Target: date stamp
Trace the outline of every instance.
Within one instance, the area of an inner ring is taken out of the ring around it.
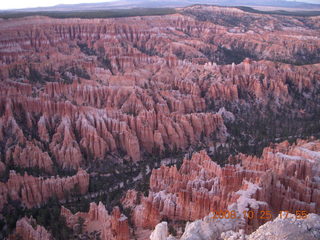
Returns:
[[[246,219],[254,219],[269,220],[273,219],[274,214],[275,215],[279,215],[280,219],[292,218],[292,216],[289,211],[280,211],[276,213],[267,210],[255,211],[251,210],[242,212],[242,215],[234,210],[230,211],[226,210],[225,211],[219,210],[221,211],[212,211],[212,219],[238,219],[242,218],[242,216]],[[298,210],[294,212],[292,212],[294,215],[295,220],[296,219],[304,219],[308,216],[308,212],[303,210]]]

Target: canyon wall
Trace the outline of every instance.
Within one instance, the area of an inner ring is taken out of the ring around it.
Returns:
[[[104,160],[108,156],[123,156],[134,161],[144,159],[146,154],[163,154],[167,151],[182,151],[201,142],[211,145],[217,142],[224,142],[227,135],[223,119],[212,108],[218,102],[225,101],[233,104],[258,102],[266,105],[271,101],[279,106],[292,104],[295,94],[300,94],[305,101],[315,99],[319,88],[320,68],[318,63],[319,29],[314,18],[302,19],[288,16],[285,21],[279,16],[252,14],[231,8],[227,10],[213,7],[189,7],[174,15],[108,19],[53,19],[45,17],[30,17],[23,19],[11,19],[2,21],[0,28],[0,76],[1,80],[0,137],[2,163],[9,167],[38,168],[53,176],[55,167],[76,170],[91,162]],[[289,64],[304,52],[304,62],[310,64],[301,66]],[[241,18],[244,25],[236,23]],[[269,22],[270,29],[264,25]]]
[[[266,221],[260,218],[249,219],[243,212],[252,210],[258,213],[262,211],[269,211],[276,215],[281,211],[287,211],[291,212],[302,211],[319,214],[320,198],[319,166],[320,162],[320,140],[305,141],[299,140],[291,146],[287,141],[265,148],[260,158],[240,154],[235,157],[237,164],[221,167],[211,160],[205,151],[193,154],[191,159],[185,159],[179,170],[174,166],[170,167],[162,166],[158,169],[153,169],[150,180],[150,191],[148,197],[142,197],[141,204],[135,207],[133,217],[135,224],[144,228],[153,227],[163,219],[193,221],[200,219],[215,211],[235,210],[243,222],[242,227],[247,232],[251,232]]]
[[[320,38],[319,17],[300,17],[247,13],[239,9],[196,5],[181,9],[173,15],[107,19],[54,19],[46,17],[32,17],[1,20],[0,29],[0,178],[0,210],[11,200],[19,201],[28,208],[43,206],[50,198],[57,198],[62,202],[73,195],[87,194],[89,186],[89,174],[81,169],[87,169],[92,175],[109,174],[100,171],[110,170],[116,176],[118,169],[113,169],[111,164],[149,161],[204,148],[208,150],[228,146],[236,152],[243,150],[242,145],[232,145],[237,139],[245,146],[244,139],[248,141],[249,150],[262,145],[250,132],[252,126],[239,124],[250,121],[258,123],[272,114],[277,118],[267,126],[254,125],[258,134],[266,143],[299,137],[299,133],[281,132],[278,127],[280,122],[302,122],[311,126],[306,135],[318,134],[317,121],[319,117],[320,89]],[[121,202],[131,210],[133,227],[129,228],[129,220],[116,208],[109,214],[103,204],[91,204],[89,211],[73,214],[64,207],[61,212],[70,227],[77,228],[78,217],[84,218],[87,232],[100,231],[103,239],[125,240],[137,230],[148,231],[164,220],[180,222],[193,221],[187,229],[210,228],[212,234],[220,235],[220,228],[207,223],[209,212],[232,209],[241,217],[236,222],[221,221],[224,231],[250,233],[266,222],[261,219],[246,219],[242,211],[290,211],[303,210],[319,214],[320,205],[319,160],[319,141],[312,139],[307,141],[300,140],[292,145],[286,142],[265,148],[260,158],[241,154],[230,158],[230,163],[223,167],[214,162],[205,151],[196,152],[190,160],[186,158],[181,166],[161,167],[152,171],[148,197],[131,190]],[[28,218],[17,223],[17,231],[33,239],[45,230],[32,227]],[[65,176],[77,171],[75,176],[59,177],[61,171]],[[272,137],[266,134],[268,128],[274,131]],[[166,230],[163,223],[158,229]],[[29,172],[22,176],[16,172]],[[306,131],[301,125],[300,133]]]
[[[51,235],[43,226],[37,225],[35,220],[31,218],[24,217],[17,221],[16,226],[15,232],[8,238],[11,240],[23,239],[24,240],[53,240],[53,238]]]
[[[99,204],[93,203],[90,204],[89,212],[77,212],[76,214],[72,214],[71,211],[63,207],[61,209],[61,216],[65,217],[68,226],[75,229],[79,224],[79,218],[82,218],[84,221],[84,227],[83,232],[88,232],[90,233],[96,231],[101,233],[100,238],[102,240],[128,240],[130,235],[129,227],[128,223],[128,219],[125,215],[121,214],[119,207],[115,207],[110,215],[103,204],[104,203],[99,202]]]
[[[87,193],[89,185],[89,175],[83,170],[79,170],[76,175],[69,177],[53,177],[47,178],[30,176],[26,173],[23,175],[18,174],[14,171],[10,171],[9,179],[6,183],[0,182],[0,209],[2,209],[9,199],[19,201],[27,208],[39,207],[47,202],[51,198],[56,198],[59,200],[64,200],[69,197],[72,197],[72,193],[78,195]]]

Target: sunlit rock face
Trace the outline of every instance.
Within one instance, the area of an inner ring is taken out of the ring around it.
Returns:
[[[309,214],[306,219],[296,219],[296,215],[291,214],[285,219],[278,217],[273,221],[271,221],[261,226],[254,232],[245,238],[249,240],[268,239],[278,240],[282,239],[287,240],[291,239],[296,240],[302,239],[315,240],[320,238],[319,224],[320,220],[320,216],[315,214]],[[232,236],[230,237],[226,233],[224,240],[228,240],[237,239]]]
[[[125,215],[121,214],[119,208],[115,207],[110,215],[101,201],[98,205],[94,203],[90,203],[90,208],[88,212],[77,212],[76,214],[72,214],[69,210],[63,207],[61,209],[61,216],[65,216],[67,225],[75,230],[79,225],[79,218],[82,218],[84,221],[84,226],[83,232],[87,231],[87,232],[91,233],[95,231],[100,233],[100,239],[105,240],[129,240],[129,230],[128,219]]]
[[[18,174],[14,171],[11,171],[9,177],[8,181],[6,183],[0,182],[0,209],[2,210],[5,204],[10,200],[18,201],[22,203],[22,205],[28,208],[39,207],[47,202],[51,198],[56,198],[62,201],[71,196],[71,193],[76,189],[79,195],[87,193],[89,185],[89,174],[83,170],[79,170],[76,175],[68,177],[52,177],[48,178],[38,177],[31,176],[26,173],[23,175]]]
[[[42,206],[53,196],[62,203],[76,187],[82,195],[88,193],[90,168],[113,161],[140,162],[154,156],[161,157],[166,154],[229,144],[231,130],[228,123],[238,121],[241,110],[246,109],[246,120],[260,121],[257,115],[266,117],[270,113],[310,120],[318,117],[320,85],[320,38],[320,17],[305,18],[247,13],[235,8],[195,6],[183,9],[172,15],[108,19],[54,19],[43,17],[1,20],[0,29],[0,175],[4,180],[0,185],[0,210],[10,199],[19,201],[28,208]],[[171,221],[192,221],[181,235],[182,239],[215,239],[225,232],[238,236],[248,235],[266,222],[260,219],[247,219],[242,216],[243,211],[290,211],[303,210],[319,214],[320,205],[319,168],[319,144],[318,140],[300,141],[292,145],[285,142],[265,149],[261,158],[240,154],[232,159],[236,164],[222,167],[213,161],[205,151],[200,151],[185,159],[181,167],[161,167],[152,171],[149,195],[145,197],[135,190],[128,191],[122,199],[122,205],[131,210],[128,216],[132,223],[116,208],[109,213],[103,204],[90,204],[90,211],[73,214],[64,207],[61,211],[71,229],[76,228],[78,215],[85,219],[88,231],[100,231],[103,239],[149,239],[151,230],[157,227],[151,239],[174,239],[170,234]],[[240,220],[211,222],[210,211],[232,209],[239,214]],[[17,230],[34,239],[44,229],[32,228],[25,218],[17,226]],[[32,174],[8,173],[8,169],[27,170]],[[239,129],[237,137],[246,137],[246,129]],[[36,169],[44,177],[35,177],[31,172]],[[69,177],[58,176],[60,171],[67,172]],[[168,224],[160,224],[165,219]]]
[[[211,111],[213,103],[224,101],[240,104],[253,101],[267,104],[271,98],[279,105],[291,105],[293,94],[291,87],[310,100],[319,88],[319,38],[318,17],[304,19],[246,13],[238,9],[196,6],[184,9],[173,15],[109,19],[54,19],[42,17],[2,20],[0,28],[0,76],[1,80],[0,141],[3,146],[2,159],[5,164],[27,168],[37,167],[52,175],[54,165],[64,169],[77,169],[90,161],[98,161],[111,154],[124,154],[133,161],[139,161],[146,153],[157,154],[169,150],[183,150],[200,142],[212,142],[211,137],[215,136],[215,141],[224,142],[227,132],[220,114]],[[296,66],[284,63],[311,64],[302,66]]]
[[[280,216],[275,219],[264,224],[251,234],[247,235],[241,230],[237,232],[231,230],[227,231],[228,227],[221,219],[214,222],[207,217],[205,219],[196,221],[188,224],[181,238],[176,238],[168,234],[167,226],[166,222],[159,223],[151,235],[150,239],[153,240],[198,240],[202,239],[219,240],[283,240],[300,240],[304,239],[313,240],[319,239],[320,235],[319,226],[320,216],[316,214],[310,214],[304,219],[296,219],[295,214],[289,214],[287,218],[281,218]],[[232,223],[229,219],[227,222]]]
[[[244,211],[253,211],[259,215],[263,211],[269,211],[276,217],[280,211],[287,211],[293,213],[300,211],[319,214],[320,184],[319,180],[320,158],[320,140],[313,140],[307,141],[299,140],[294,144],[290,145],[287,141],[265,148],[260,158],[241,154],[236,156],[238,164],[221,167],[211,160],[205,151],[193,154],[191,159],[185,159],[179,171],[176,166],[168,167],[163,166],[153,170],[150,180],[150,192],[148,197],[142,197],[141,204],[134,208],[134,219],[137,226],[148,227],[153,227],[163,219],[193,221],[206,217],[203,224],[207,224],[208,229],[218,228],[216,234],[226,231],[237,229],[244,229],[248,234],[270,219],[264,219],[257,217],[250,219],[244,215]],[[238,217],[234,219],[223,219],[226,223],[213,220],[213,215],[207,217],[210,213],[223,210],[235,211]],[[189,228],[194,227],[199,223],[194,222]]]
[[[8,238],[11,240],[23,239],[28,240],[53,240],[53,238],[51,235],[43,226],[37,225],[35,220],[31,218],[24,217],[17,221],[16,226],[15,232]]]

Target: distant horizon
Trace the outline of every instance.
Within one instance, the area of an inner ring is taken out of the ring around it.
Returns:
[[[119,0],[63,0],[65,1],[57,0],[47,0],[43,1],[39,0],[32,0],[25,2],[21,3],[21,1],[13,0],[12,1],[6,2],[2,4],[0,10],[8,10],[21,9],[32,8],[49,7],[53,7],[59,5],[66,5],[92,3],[97,3],[112,2],[121,1]]]
[[[43,1],[39,0],[33,0],[22,2],[19,0],[10,0],[12,1],[7,1],[1,4],[1,6],[0,10],[9,10],[35,8],[39,8],[54,7],[60,5],[66,5],[83,4],[87,4],[102,3],[107,2],[105,3],[119,2],[123,1],[124,2],[130,3],[130,1],[122,0],[63,0],[47,0]],[[296,2],[309,3],[316,4],[320,4],[320,0],[282,0],[280,1]],[[148,2],[148,0],[145,1]],[[265,1],[268,2],[268,0]],[[227,0],[225,1],[228,2]]]

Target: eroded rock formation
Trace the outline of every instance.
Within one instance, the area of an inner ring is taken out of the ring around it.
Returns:
[[[254,232],[247,236],[243,231],[236,232],[232,230],[227,230],[232,224],[232,220],[220,220],[212,221],[212,216],[208,216],[203,219],[187,224],[185,231],[180,240],[194,240],[198,239],[225,240],[293,240],[303,239],[314,240],[319,239],[320,235],[319,226],[320,216],[316,214],[309,214],[303,219],[297,219],[295,214],[289,214],[285,219],[279,216],[274,220],[268,222],[261,226]],[[162,222],[157,225],[150,238],[152,240],[175,240],[178,239],[168,234],[167,222]]]
[[[112,19],[53,19],[45,17],[35,17],[1,20],[0,29],[0,177],[6,180],[6,173],[11,169],[31,171],[40,170],[42,177],[35,177],[30,174],[20,175],[11,171],[8,182],[0,182],[0,210],[9,199],[18,200],[28,207],[41,206],[52,196],[62,200],[67,197],[69,192],[79,187],[81,195],[88,191],[89,175],[80,169],[97,169],[101,165],[108,167],[109,160],[132,161],[146,160],[151,155],[159,157],[200,147],[211,148],[228,145],[233,147],[231,140],[247,138],[250,146],[256,141],[245,128],[230,137],[232,127],[227,123],[252,120],[259,123],[261,117],[268,118],[268,113],[275,114],[277,122],[282,121],[280,117],[310,121],[319,118],[320,62],[319,52],[320,38],[319,17],[296,17],[247,13],[239,9],[205,6],[192,6],[167,16],[154,16]],[[149,196],[145,197],[131,190],[122,201],[124,206],[133,210],[132,219],[135,226],[140,229],[153,229],[161,220],[195,221],[206,216],[212,211],[232,208],[240,214],[245,210],[293,211],[301,209],[311,212],[319,212],[319,141],[300,141],[290,147],[287,142],[265,149],[260,158],[240,154],[232,160],[238,164],[221,167],[212,161],[204,151],[194,154],[191,160],[185,160],[181,168],[164,166],[152,172]],[[63,208],[62,213],[66,217],[70,226],[75,227],[78,215],[86,220],[88,231],[100,230],[104,239],[129,239],[128,222],[116,207],[110,215],[102,204],[91,204],[90,212],[73,214]],[[244,230],[248,234],[265,222],[260,219],[248,220],[241,215],[240,221],[225,225],[225,230]],[[63,178],[55,177],[58,173],[57,169],[65,171],[78,171],[78,175]],[[265,141],[272,141],[280,135],[275,133]],[[195,222],[188,229],[196,228],[203,223]],[[315,127],[308,132],[308,136],[319,130]],[[218,229],[213,227],[214,231],[219,235]]]
[[[69,177],[53,177],[47,178],[30,176],[26,173],[23,175],[18,174],[14,171],[10,171],[10,173],[8,181],[4,183],[0,181],[0,210],[7,203],[8,199],[20,201],[23,205],[29,208],[43,205],[45,203],[51,198],[56,198],[59,200],[64,200],[69,197],[71,197],[71,193],[76,194],[83,194],[87,193],[89,184],[89,175],[83,170],[79,170],[76,175]]]
[[[259,227],[256,231],[249,235],[245,235],[242,231],[241,233],[236,233],[232,231],[224,233],[221,236],[223,240],[239,240],[243,239],[248,240],[270,240],[268,239],[277,240],[289,240],[302,239],[315,240],[320,238],[319,224],[320,220],[320,216],[316,214],[310,214],[304,219],[297,219],[296,215],[290,213],[287,218],[283,218],[279,215],[274,221],[270,221],[263,225]]]
[[[128,240],[130,235],[128,222],[128,218],[120,212],[119,208],[115,207],[110,215],[103,204],[104,203],[99,202],[99,204],[93,203],[90,204],[90,208],[87,213],[83,212],[77,212],[76,214],[72,214],[71,211],[63,207],[61,209],[61,215],[65,217],[68,226],[74,229],[78,227],[77,225],[80,217],[84,220],[84,227],[83,232],[87,231],[88,233],[95,231],[102,233],[100,236],[102,240]]]
[[[224,101],[241,103],[255,101],[267,104],[272,100],[276,105],[291,104],[295,93],[299,94],[306,100],[315,99],[319,88],[318,39],[319,31],[316,18],[301,19],[297,17],[284,17],[246,13],[238,9],[197,6],[183,9],[179,13],[167,16],[136,17],[123,19],[52,19],[45,17],[3,20],[1,24],[0,49],[1,104],[0,115],[0,142],[3,147],[2,160],[7,166],[37,167],[52,175],[54,165],[66,169],[78,169],[90,161],[103,159],[109,154],[125,154],[134,161],[142,159],[145,153],[159,154],[167,150],[183,150],[202,141],[212,145],[212,135],[218,142],[223,142],[227,134],[221,115],[212,112],[214,103]],[[282,63],[296,61],[311,65],[298,66]],[[237,24],[238,20],[244,24]],[[230,65],[216,65],[226,63]]]
[[[17,221],[16,226],[15,232],[8,238],[11,240],[21,239],[28,240],[53,240],[53,238],[49,232],[42,226],[38,225],[37,224],[35,220],[31,218],[23,217],[23,218]]]
[[[243,215],[244,211],[254,210],[257,214],[262,211],[270,211],[276,215],[281,211],[288,211],[294,213],[301,210],[311,213],[319,213],[320,205],[319,199],[320,187],[319,177],[320,157],[320,141],[316,140],[309,141],[299,140],[291,146],[287,141],[264,149],[262,156],[258,158],[241,154],[235,157],[238,161],[238,165],[227,165],[223,168],[218,165],[203,151],[194,154],[190,160],[185,159],[180,169],[175,166],[169,167],[162,166],[158,169],[153,170],[150,180],[150,192],[148,197],[143,197],[140,205],[134,208],[134,221],[137,226],[148,227],[153,227],[163,219],[192,221],[205,217],[211,212],[235,209],[245,222],[241,227],[250,232],[266,221],[259,218],[249,219]]]

